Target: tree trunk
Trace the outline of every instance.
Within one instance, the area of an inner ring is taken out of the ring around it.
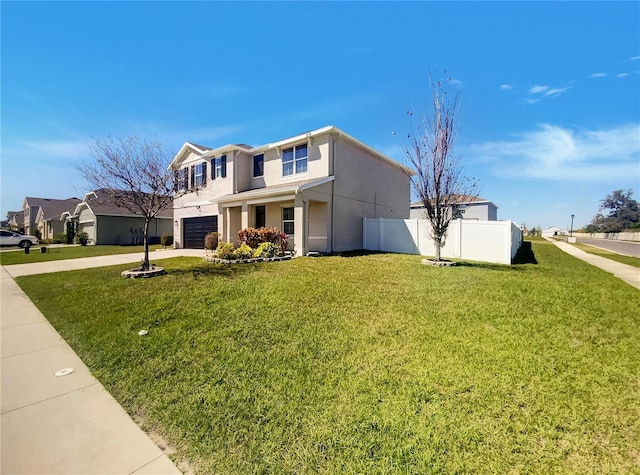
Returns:
[[[441,259],[441,249],[442,243],[441,239],[436,239],[434,243],[435,243],[435,259],[436,261],[440,261]]]
[[[144,251],[144,259],[140,270],[149,270],[150,265],[149,264],[149,245],[148,240],[149,220],[145,218],[144,229],[143,239]]]

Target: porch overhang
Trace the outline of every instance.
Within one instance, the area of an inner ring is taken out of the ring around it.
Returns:
[[[215,200],[222,208],[240,206],[244,203],[249,205],[266,202],[277,201],[288,199],[294,199],[297,194],[304,191],[330,182],[334,180],[333,176],[317,179],[300,181],[271,186],[222,196]]]

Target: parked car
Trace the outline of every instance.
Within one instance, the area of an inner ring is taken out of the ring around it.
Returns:
[[[18,246],[22,248],[26,248],[39,243],[39,241],[36,237],[24,235],[16,232],[4,230],[0,230],[0,246]]]

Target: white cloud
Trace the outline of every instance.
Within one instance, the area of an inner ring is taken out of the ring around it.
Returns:
[[[597,72],[599,73],[594,73],[590,75],[589,74],[589,78],[598,78],[605,77],[608,75],[605,73]]]
[[[448,79],[449,83],[453,85],[458,86],[462,84],[462,81],[457,79]]]
[[[621,78],[628,77],[629,75],[629,73],[624,72],[626,73],[621,73],[617,75],[617,78]]]
[[[541,85],[537,85],[532,87],[527,91],[531,94],[536,94],[544,92],[548,90],[549,88],[550,87],[545,85],[543,86]]]
[[[630,57],[627,61],[628,62],[633,62],[640,61],[640,56],[632,56],[634,57]]]
[[[594,182],[615,181],[625,176],[637,176],[639,172],[638,160],[640,159],[640,124],[630,124],[608,129],[595,130],[571,129],[549,124],[540,124],[539,129],[521,134],[516,140],[488,142],[467,147],[467,155],[474,155],[478,160],[494,162],[493,172],[501,176],[516,176],[551,180],[586,181]]]
[[[504,91],[513,89],[513,86],[509,84],[502,84],[498,87],[502,90],[504,90]]]
[[[569,89],[571,88],[569,87],[566,87],[562,88],[554,88],[546,90],[544,93],[545,96],[557,96],[563,93]]]

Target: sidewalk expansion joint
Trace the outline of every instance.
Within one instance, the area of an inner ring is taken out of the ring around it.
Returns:
[[[63,393],[25,405],[25,406],[18,407],[1,413],[2,415],[9,414],[13,412],[18,411],[30,407],[62,397],[66,396],[75,392],[84,390],[93,386],[102,384],[96,380],[96,382],[82,387],[77,388],[73,390]]]
[[[4,356],[0,359],[5,360],[6,360],[10,358],[21,356],[28,354],[34,353],[40,351],[49,349],[54,348],[65,345],[66,343],[63,338],[62,340],[61,338],[61,342],[57,344],[49,346],[39,348],[11,355]]]

